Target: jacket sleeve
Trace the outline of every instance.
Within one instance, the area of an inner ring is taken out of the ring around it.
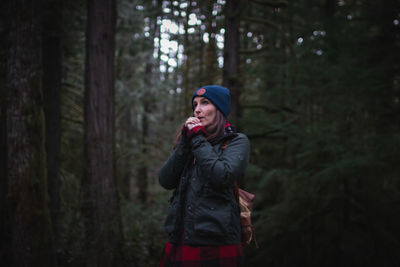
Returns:
[[[190,147],[188,142],[184,136],[183,136],[175,150],[173,151],[168,159],[161,168],[159,172],[159,181],[160,185],[166,189],[173,189],[177,187],[179,183],[180,177],[190,155]]]
[[[213,148],[211,144],[202,135],[196,136],[191,140],[192,149],[196,162],[200,167],[202,175],[209,179],[210,184],[214,187],[222,187],[230,185],[235,179],[239,179],[243,174],[248,164],[249,158],[250,144],[248,138],[243,134],[239,134],[231,140],[220,156],[218,154]]]

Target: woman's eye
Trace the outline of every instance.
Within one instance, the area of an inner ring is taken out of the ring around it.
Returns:
[[[206,100],[205,100],[201,103],[204,104],[208,104],[210,103]]]

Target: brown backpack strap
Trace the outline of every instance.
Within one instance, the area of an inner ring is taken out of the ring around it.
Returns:
[[[224,150],[226,149],[230,141],[230,139],[226,139],[226,141],[225,139],[221,146],[221,149]]]

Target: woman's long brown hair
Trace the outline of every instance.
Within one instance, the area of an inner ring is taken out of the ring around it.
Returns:
[[[226,122],[226,119],[224,115],[217,108],[216,112],[216,116],[214,122],[207,128],[211,130],[212,131],[208,133],[206,137],[207,141],[211,142],[211,143],[216,140],[222,135],[223,135]],[[174,143],[174,149],[176,148],[179,142],[182,137],[182,127],[181,125],[179,129],[178,129],[176,137]]]

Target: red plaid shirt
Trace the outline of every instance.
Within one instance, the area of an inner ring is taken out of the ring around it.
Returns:
[[[168,242],[165,247],[162,259],[158,267],[172,267],[170,266],[179,267],[238,267],[242,266],[242,245],[240,244],[221,246],[198,246],[176,245]]]

